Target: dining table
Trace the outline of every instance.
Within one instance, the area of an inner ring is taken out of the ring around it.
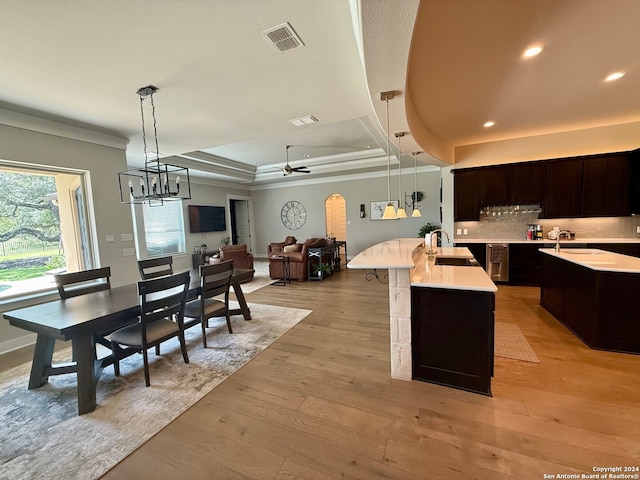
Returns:
[[[101,358],[96,357],[95,336],[105,335],[129,324],[136,322],[140,313],[140,304],[137,283],[135,283],[65,299],[59,299],[2,313],[4,317],[13,326],[33,332],[37,334],[28,387],[34,389],[45,385],[51,375],[75,373],[77,377],[77,398],[79,415],[93,411],[96,407],[96,385],[104,368],[113,364],[113,355],[108,355]],[[253,269],[234,269],[231,284],[240,308],[230,310],[230,315],[242,314],[245,321],[251,320],[251,314],[240,285],[251,279],[254,273]],[[56,340],[71,341],[73,356],[73,361],[63,364],[53,365],[53,354]],[[191,273],[188,299],[193,299],[199,296],[201,288],[199,270],[193,269]]]

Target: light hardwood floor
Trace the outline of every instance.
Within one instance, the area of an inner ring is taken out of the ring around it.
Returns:
[[[540,360],[538,364],[496,357],[492,398],[416,381],[390,380],[388,302],[387,286],[365,280],[365,271],[344,270],[322,283],[293,283],[285,287],[270,286],[247,295],[248,302],[312,309],[313,313],[105,475],[103,479],[143,478],[298,479],[543,479],[545,474],[593,473],[593,467],[640,466],[640,356],[592,351],[538,306],[538,288],[499,286],[495,320],[518,324]]]

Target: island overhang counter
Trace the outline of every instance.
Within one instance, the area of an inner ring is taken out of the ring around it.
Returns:
[[[428,247],[424,247],[424,240],[419,238],[398,238],[372,246],[355,256],[348,264],[347,268],[377,271],[386,269],[388,273],[389,299],[391,377],[396,379],[409,380],[413,379],[412,350],[412,289],[429,289],[433,292],[469,292],[493,297],[497,288],[481,267],[438,265],[427,254]],[[467,247],[437,247],[435,257],[460,258],[474,259]],[[491,342],[493,341],[493,310],[491,310]],[[491,367],[493,355],[493,344],[491,343]]]

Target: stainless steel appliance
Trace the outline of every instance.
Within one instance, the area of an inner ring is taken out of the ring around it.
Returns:
[[[487,273],[493,282],[508,282],[509,278],[509,248],[508,244],[498,243],[500,244],[494,244],[488,243],[486,247],[486,257]]]

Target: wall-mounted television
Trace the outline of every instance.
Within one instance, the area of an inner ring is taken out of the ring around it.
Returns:
[[[188,208],[189,213],[190,233],[226,231],[225,207],[219,206],[207,206],[189,205]]]

